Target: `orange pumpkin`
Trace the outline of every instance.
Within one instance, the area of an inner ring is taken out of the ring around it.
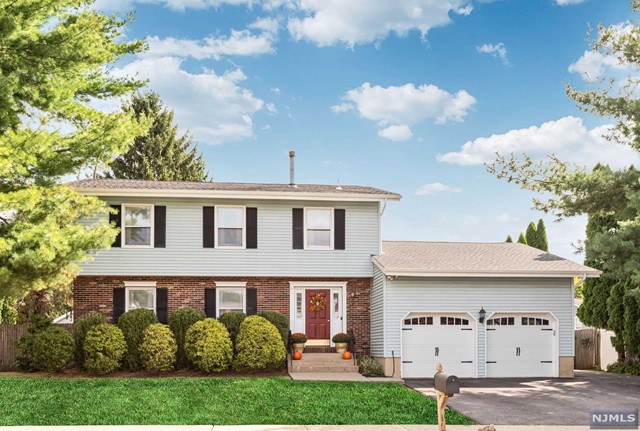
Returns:
[[[300,360],[302,357],[302,353],[298,351],[295,351],[292,356],[293,360]]]
[[[343,359],[348,360],[352,359],[352,355],[351,352],[347,351],[346,350],[343,354]]]

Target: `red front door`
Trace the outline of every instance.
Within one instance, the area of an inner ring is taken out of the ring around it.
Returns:
[[[330,301],[330,290],[313,290],[307,289],[305,294],[306,302],[306,334],[308,339],[315,340],[328,340],[330,336],[330,310],[331,306]]]

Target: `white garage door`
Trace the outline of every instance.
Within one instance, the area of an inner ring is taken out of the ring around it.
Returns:
[[[556,334],[555,327],[555,320],[549,315],[517,315],[501,314],[486,321],[486,344],[487,348],[486,357],[487,377],[554,377],[554,346]]]
[[[475,343],[476,331],[475,322],[465,313],[434,314],[412,313],[403,320],[402,331],[402,378],[411,378],[434,377],[436,363],[441,363],[445,372],[462,377],[475,377],[476,364],[475,357]]]

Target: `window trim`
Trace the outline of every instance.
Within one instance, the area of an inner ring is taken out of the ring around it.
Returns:
[[[129,292],[139,290],[145,291],[152,290],[153,292],[153,298],[152,303],[153,307],[152,311],[157,315],[157,287],[156,282],[137,281],[125,281],[125,312],[130,311],[129,304]]]
[[[122,234],[121,248],[140,248],[145,249],[150,248],[154,248],[155,226],[155,221],[154,217],[155,209],[155,204],[145,204],[125,203],[121,203],[121,236]],[[130,245],[126,243],[126,230],[127,228],[125,219],[126,209],[130,207],[148,207],[150,210],[150,245]]]
[[[335,221],[334,212],[335,208],[331,207],[304,207],[304,230],[303,234],[304,250],[334,250],[335,225]],[[330,211],[330,246],[308,246],[308,236],[307,234],[310,229],[308,226],[307,217],[308,211],[313,211],[316,210],[326,210]]]
[[[224,249],[246,249],[246,205],[215,205],[214,216],[214,227],[215,231],[214,236],[215,244],[215,248]],[[237,208],[242,209],[242,227],[241,225],[242,232],[241,237],[242,241],[242,245],[238,246],[220,245],[218,241],[220,237],[219,233],[219,229],[225,229],[220,227],[218,220],[218,212],[220,208]]]
[[[242,290],[243,294],[243,307],[242,312],[246,314],[247,305],[246,286],[246,282],[216,282],[216,308],[215,313],[217,319],[221,316],[220,312],[221,302],[221,292],[227,291]]]

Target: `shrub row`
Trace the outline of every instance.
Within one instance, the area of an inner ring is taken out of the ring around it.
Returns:
[[[201,311],[184,307],[172,314],[169,320],[169,326],[158,323],[157,318],[152,311],[144,309],[131,310],[120,317],[117,325],[107,324],[104,316],[99,313],[89,313],[75,323],[73,336],[63,328],[51,325],[51,320],[41,319],[33,322],[29,334],[21,339],[17,344],[20,354],[17,360],[18,366],[25,370],[57,372],[69,366],[74,358],[77,366],[82,366],[92,373],[101,375],[110,373],[124,366],[130,370],[144,369],[153,372],[163,372],[190,365],[204,372],[220,372],[231,368],[245,371],[279,369],[285,364],[286,354],[284,339],[288,333],[288,319],[279,313],[263,312],[261,316],[246,317],[243,313],[226,313],[218,320],[205,317]]]

